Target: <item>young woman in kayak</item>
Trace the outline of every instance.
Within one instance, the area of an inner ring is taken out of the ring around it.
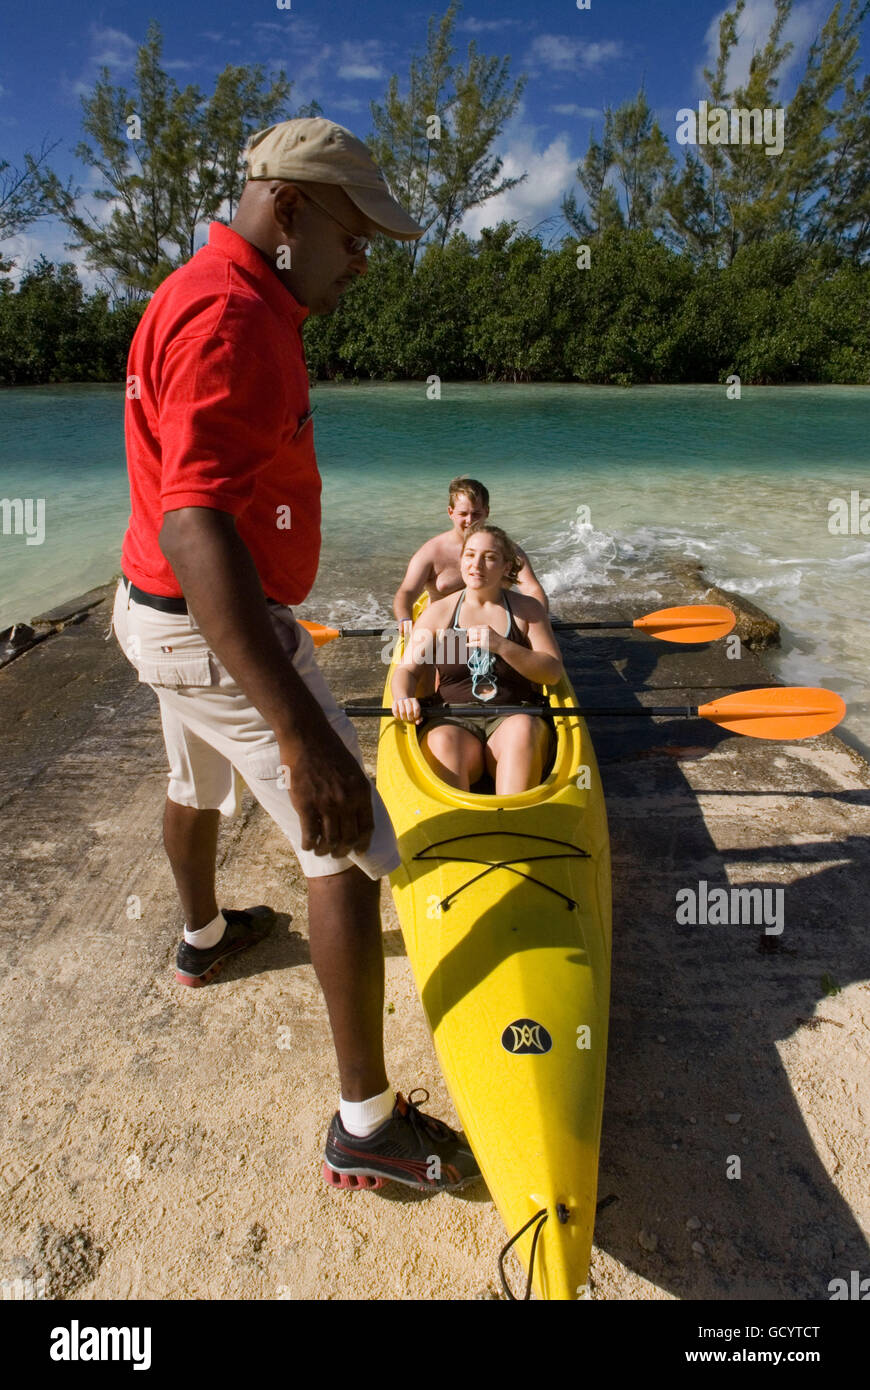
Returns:
[[[549,725],[534,713],[486,717],[487,704],[542,704],[541,684],[555,685],[563,673],[562,659],[544,607],[535,599],[506,587],[515,577],[521,561],[514,543],[501,529],[483,521],[470,529],[461,548],[460,570],[465,589],[429,605],[416,621],[408,648],[391,684],[393,716],[420,725],[420,743],[425,757],[439,777],[449,785],[467,791],[487,770],[494,778],[496,794],[503,795],[525,790],[540,783],[549,739]],[[421,702],[415,695],[420,674],[433,665],[439,674],[439,691]],[[448,704],[481,705],[481,715],[467,718],[440,711]]]

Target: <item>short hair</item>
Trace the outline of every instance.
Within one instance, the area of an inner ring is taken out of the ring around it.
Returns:
[[[448,504],[452,509],[458,495],[466,495],[474,502],[488,508],[489,504],[489,493],[487,488],[480,482],[466,475],[459,475],[450,481],[448,493]]]
[[[506,578],[510,584],[516,583],[519,573],[523,566],[523,559],[517,546],[502,528],[491,524],[487,521],[480,521],[471,526],[465,534],[460,555],[464,552],[469,540],[476,534],[483,533],[490,534],[495,537],[501,548],[506,561],[510,563],[510,569]]]

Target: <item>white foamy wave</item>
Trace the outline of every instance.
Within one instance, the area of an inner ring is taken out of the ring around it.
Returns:
[[[395,623],[395,618],[375,597],[372,593],[351,600],[331,599],[328,603],[325,617],[321,616],[319,620],[332,626],[343,627],[379,627],[384,628]]]
[[[795,570],[788,574],[769,578],[742,576],[729,576],[721,579],[710,572],[709,576],[723,588],[740,592],[747,596],[751,596],[767,592],[776,593],[799,588],[803,578],[803,571]]]
[[[615,581],[611,571],[618,558],[618,546],[614,538],[606,533],[595,529],[591,524],[572,519],[565,530],[548,544],[537,548],[539,580],[546,593],[554,599],[576,593],[578,588],[587,589],[591,586],[609,587]],[[541,557],[546,557],[551,563],[546,569],[541,562]]]

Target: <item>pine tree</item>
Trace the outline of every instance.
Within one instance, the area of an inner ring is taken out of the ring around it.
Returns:
[[[7,160],[0,160],[0,241],[17,235],[33,223],[52,212],[41,183],[40,167],[59,141],[47,147],[44,141],[36,159],[28,152],[24,155],[25,165],[23,170],[13,168]],[[0,256],[0,274],[12,269],[15,262]]]
[[[263,67],[227,68],[219,75],[214,93],[208,101],[194,85],[180,91],[161,66],[162,38],[159,26],[153,21],[136,57],[136,97],[111,82],[108,68],[103,68],[91,94],[82,98],[85,131],[97,148],[83,141],[76,146],[77,157],[99,170],[104,184],[92,195],[113,207],[105,221],[87,220],[76,206],[82,191],[63,186],[51,171],[42,176],[44,200],[74,233],[68,249],[86,248],[86,262],[102,273],[115,293],[136,299],[153,291],[168,274],[192,255],[197,227],[215,217],[223,206],[236,204],[244,177],[242,155],[247,136],[278,118],[290,95],[291,85],[281,69],[265,92]]]
[[[526,177],[500,179],[502,160],[492,154],[492,146],[519,103],[524,81],[510,82],[510,59],[484,58],[470,41],[465,65],[453,64],[452,30],[460,7],[454,0],[438,24],[430,18],[425,55],[411,60],[407,97],[400,96],[398,76],[392,76],[384,104],[372,103],[373,133],[367,141],[396,198],[442,247],[470,209],[517,185]],[[418,243],[407,250],[413,265],[418,254]]]
[[[603,142],[598,144],[592,135],[584,163],[577,168],[577,176],[586,194],[586,208],[578,211],[575,196],[572,192],[563,200],[562,211],[572,230],[583,236],[596,236],[615,228],[659,230],[663,222],[662,196],[671,179],[674,163],[665,136],[653,116],[642,88],[634,100],[625,102],[615,110],[605,108]],[[616,187],[622,190],[622,204]]]

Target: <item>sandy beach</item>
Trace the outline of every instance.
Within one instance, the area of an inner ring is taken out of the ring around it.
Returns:
[[[507,1235],[482,1183],[455,1197],[424,1198],[402,1187],[353,1194],[330,1192],[320,1174],[323,1139],[337,1100],[336,1073],[325,1009],[309,958],[304,884],[285,840],[249,795],[238,819],[221,823],[218,900],[227,907],[269,902],[282,916],[271,939],[235,960],[206,990],[179,989],[172,968],[182,921],[159,833],[166,771],[156,701],[107,637],[112,585],[56,617],[48,637],[0,670],[5,731],[2,824],[0,1278],[35,1281],[51,1299],[248,1299],[457,1300],[501,1297],[496,1260]],[[868,1269],[870,1049],[866,887],[870,873],[870,766],[833,735],[794,744],[737,739],[700,721],[591,720],[607,798],[614,863],[614,941],[611,1032],[599,1189],[601,1200],[590,1281],[592,1299],[827,1300],[830,1280]],[[667,704],[772,682],[748,647],[738,663],[716,650],[674,649],[621,632],[565,641],[566,665],[581,701],[593,692]],[[390,1081],[404,1092],[423,1085],[433,1113],[455,1119],[431,1044],[387,886],[382,899],[387,981],[386,1043]],[[783,889],[784,931],[775,937],[748,926],[678,925],[675,893],[700,881]],[[379,640],[327,646],[320,661],[342,700],[371,696],[382,688]],[[376,724],[360,721],[364,752],[373,771]],[[707,597],[700,580],[695,594],[674,581],[681,603]]]

